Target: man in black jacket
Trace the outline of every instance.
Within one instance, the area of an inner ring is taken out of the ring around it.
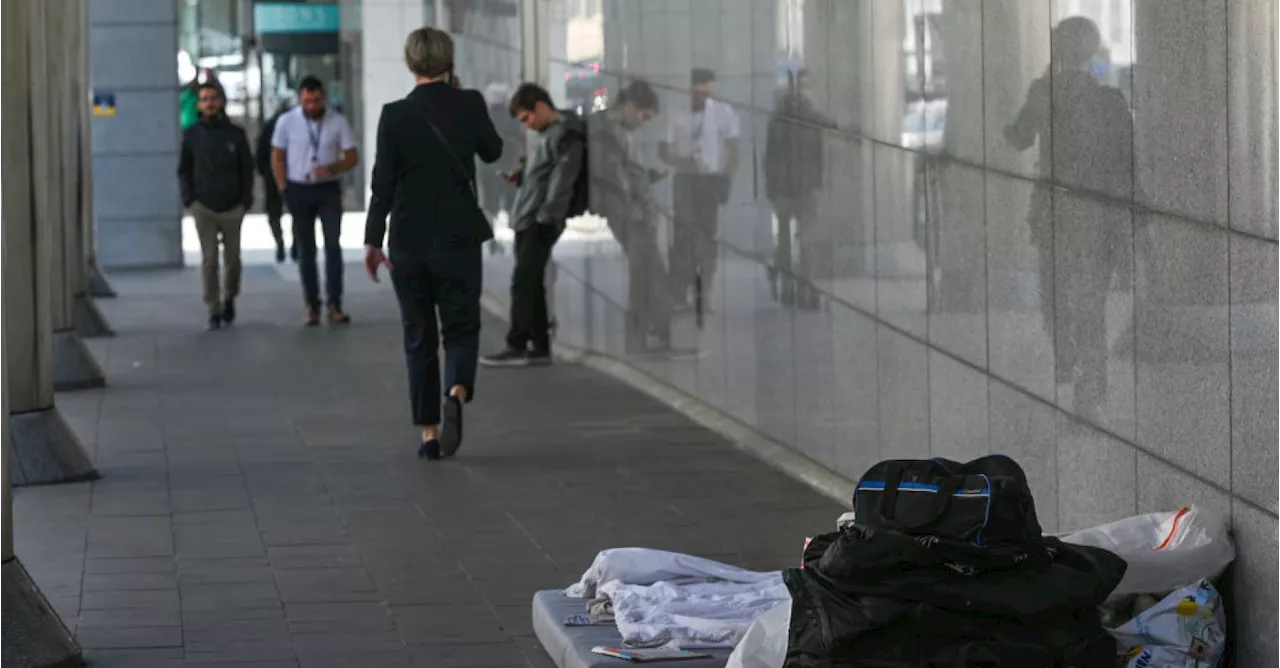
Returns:
[[[235,320],[235,301],[240,289],[241,275],[240,238],[243,215],[252,204],[253,158],[245,132],[229,120],[223,112],[224,102],[220,87],[205,82],[198,88],[199,121],[184,132],[178,171],[183,203],[193,215],[202,250],[203,292],[209,315],[209,327],[214,330]],[[218,252],[220,239],[225,263],[225,282],[220,287]]]
[[[365,237],[367,274],[376,282],[379,266],[388,266],[401,310],[413,421],[422,430],[419,456],[434,460],[453,455],[462,443],[462,406],[474,398],[481,317],[482,245],[494,236],[475,194],[475,157],[491,164],[502,155],[502,142],[489,117],[483,96],[473,90],[462,90],[453,72],[453,43],[448,34],[433,28],[420,28],[409,35],[405,48],[406,64],[418,83],[407,98],[384,105],[379,119]],[[442,337],[445,356],[443,393],[438,347]],[[382,253],[383,241],[388,235],[389,214],[389,258]]]

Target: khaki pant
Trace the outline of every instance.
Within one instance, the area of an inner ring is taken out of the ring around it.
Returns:
[[[233,299],[239,294],[242,270],[240,240],[244,208],[239,206],[224,212],[214,212],[196,201],[191,206],[202,254],[203,299],[211,315],[220,314],[225,300]],[[220,287],[218,254],[219,240],[222,246],[225,269],[225,281]]]

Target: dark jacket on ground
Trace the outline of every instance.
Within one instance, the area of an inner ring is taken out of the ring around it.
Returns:
[[[1103,629],[1097,609],[1123,577],[1127,563],[1106,550],[1067,544],[1049,536],[1030,544],[981,547],[931,536],[915,536],[855,524],[844,531],[813,540],[805,551],[804,568],[784,571],[784,580],[793,598],[785,668],[915,668],[921,666],[972,668],[979,666],[1061,666],[1065,668],[1111,668],[1115,665],[1116,641]]]
[[[512,214],[512,229],[518,232],[537,224],[564,226],[574,195],[575,186],[584,165],[587,129],[585,121],[572,112],[562,111],[560,120],[543,129],[520,177],[520,184]]]
[[[247,209],[252,205],[254,170],[253,156],[245,132],[224,116],[214,118],[201,118],[199,122],[184,131],[178,171],[183,206],[188,206],[197,201],[210,210],[220,212],[242,206]]]
[[[455,89],[444,83],[419,84],[406,98],[384,105],[378,124],[375,161],[372,174],[372,195],[367,214],[365,244],[380,248],[387,233],[387,218],[390,214],[389,252],[392,260],[431,257],[438,248],[453,245],[477,245],[492,238],[492,231],[476,212],[477,205],[471,183],[475,181],[475,156],[490,164],[502,155],[502,142],[488,114],[484,97],[477,91]],[[450,155],[425,120],[429,117],[446,139],[457,159]],[[456,162],[460,161],[467,179],[460,174]]]

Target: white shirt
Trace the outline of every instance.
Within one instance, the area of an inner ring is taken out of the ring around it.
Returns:
[[[672,114],[667,139],[672,148],[680,154],[693,156],[701,162],[700,173],[718,173],[724,169],[724,145],[727,140],[739,138],[741,133],[740,124],[737,114],[730,105],[710,98],[701,112],[685,110]]]
[[[306,117],[301,107],[297,106],[278,118],[271,140],[272,147],[284,150],[286,154],[287,181],[299,183],[320,183],[313,175],[314,166],[337,163],[345,151],[356,148],[356,143],[350,127],[344,116],[332,109],[326,109],[325,113],[318,121]],[[334,176],[327,181],[335,181],[341,177]]]

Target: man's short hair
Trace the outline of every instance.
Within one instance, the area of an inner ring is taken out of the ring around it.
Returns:
[[[197,86],[197,96],[205,90],[210,90],[216,93],[220,99],[224,98],[224,94],[221,86],[214,81],[204,81]]]
[[[691,73],[691,79],[692,85],[698,85],[706,83],[710,83],[716,81],[716,75],[713,70],[706,68],[694,68]]]
[[[404,56],[407,67],[414,74],[421,77],[434,78],[452,70],[454,63],[454,43],[449,34],[441,30],[430,27],[423,27],[411,32],[405,41]]]
[[[617,105],[631,104],[640,109],[659,112],[659,97],[650,84],[642,80],[634,80],[618,93],[617,100]]]
[[[307,75],[302,78],[299,84],[299,90],[306,92],[324,92],[324,86],[321,80],[317,77],[313,75]]]
[[[548,92],[536,83],[527,82],[521,84],[514,93],[509,104],[509,112],[514,118],[522,111],[535,111],[537,103],[542,102],[553,108],[555,107],[554,103]]]

